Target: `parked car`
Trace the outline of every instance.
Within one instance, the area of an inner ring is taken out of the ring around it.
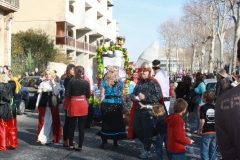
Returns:
[[[204,82],[206,86],[206,90],[211,90],[209,91],[215,92],[215,89],[217,81],[216,79],[205,79]]]
[[[23,87],[26,87],[29,93],[29,99],[28,108],[34,108],[36,103],[37,97],[38,96],[37,91],[38,86],[41,82],[40,76],[28,76],[30,77],[26,77],[21,80],[20,83]]]
[[[29,95],[28,90],[27,88],[22,86],[22,87],[18,93],[14,95],[14,103],[16,104],[17,110],[17,114],[20,115],[24,114],[26,106],[28,106],[29,99]]]

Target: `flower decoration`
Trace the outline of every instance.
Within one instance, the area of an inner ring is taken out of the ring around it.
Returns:
[[[97,76],[98,82],[99,85],[103,77],[104,66],[103,63],[103,52],[113,51],[117,50],[122,51],[123,55],[123,58],[125,59],[124,68],[125,72],[126,70],[126,80],[124,82],[124,87],[127,88],[129,87],[130,81],[132,79],[134,71],[133,73],[133,71],[130,67],[129,69],[129,61],[128,52],[126,48],[122,48],[122,45],[117,46],[113,44],[112,44],[108,47],[101,47],[97,48],[96,53],[97,51],[96,59],[97,57],[97,63],[98,67],[97,68],[98,72]],[[125,40],[125,37],[120,36],[118,37],[117,38],[118,41],[119,39],[123,41],[124,44]],[[126,88],[124,91],[125,94],[128,94],[128,90]]]

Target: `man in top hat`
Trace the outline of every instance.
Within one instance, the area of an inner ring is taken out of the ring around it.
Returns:
[[[161,87],[164,99],[164,103],[169,114],[170,101],[169,92],[170,87],[169,83],[169,79],[167,75],[166,75],[164,71],[161,70],[161,66],[160,63],[162,63],[158,60],[154,60],[152,63],[152,68],[154,72],[155,76],[154,78],[158,81]]]
[[[239,103],[240,95],[240,85],[238,85],[225,93],[218,97],[218,98],[215,105],[215,124],[216,134],[217,138],[218,148],[220,151],[223,159],[229,160],[233,160],[240,159],[240,140],[239,136],[240,130],[240,110]],[[240,63],[240,41],[239,39],[238,44],[237,55],[238,63]],[[220,73],[220,75],[225,76],[225,72],[220,70],[218,74]]]
[[[217,82],[215,92],[215,96],[216,100],[222,90],[224,89],[224,77],[225,79],[228,75],[224,69],[220,69],[217,73]]]

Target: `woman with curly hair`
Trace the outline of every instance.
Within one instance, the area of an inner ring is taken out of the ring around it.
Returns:
[[[106,74],[104,78],[101,82],[101,90],[100,95],[101,107],[100,109],[102,113],[102,125],[101,130],[96,134],[100,136],[101,136],[102,142],[100,148],[103,149],[106,147],[108,139],[112,139],[114,148],[118,147],[118,145],[117,141],[126,138],[125,126],[124,124],[122,112],[123,108],[123,102],[122,98],[124,86],[124,83],[120,80],[118,67],[113,66],[109,66],[108,68],[108,72]]]

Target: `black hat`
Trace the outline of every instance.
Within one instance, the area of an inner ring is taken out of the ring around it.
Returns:
[[[160,69],[160,63],[162,63],[158,60],[154,60],[152,63],[152,69],[156,70],[159,69]]]

